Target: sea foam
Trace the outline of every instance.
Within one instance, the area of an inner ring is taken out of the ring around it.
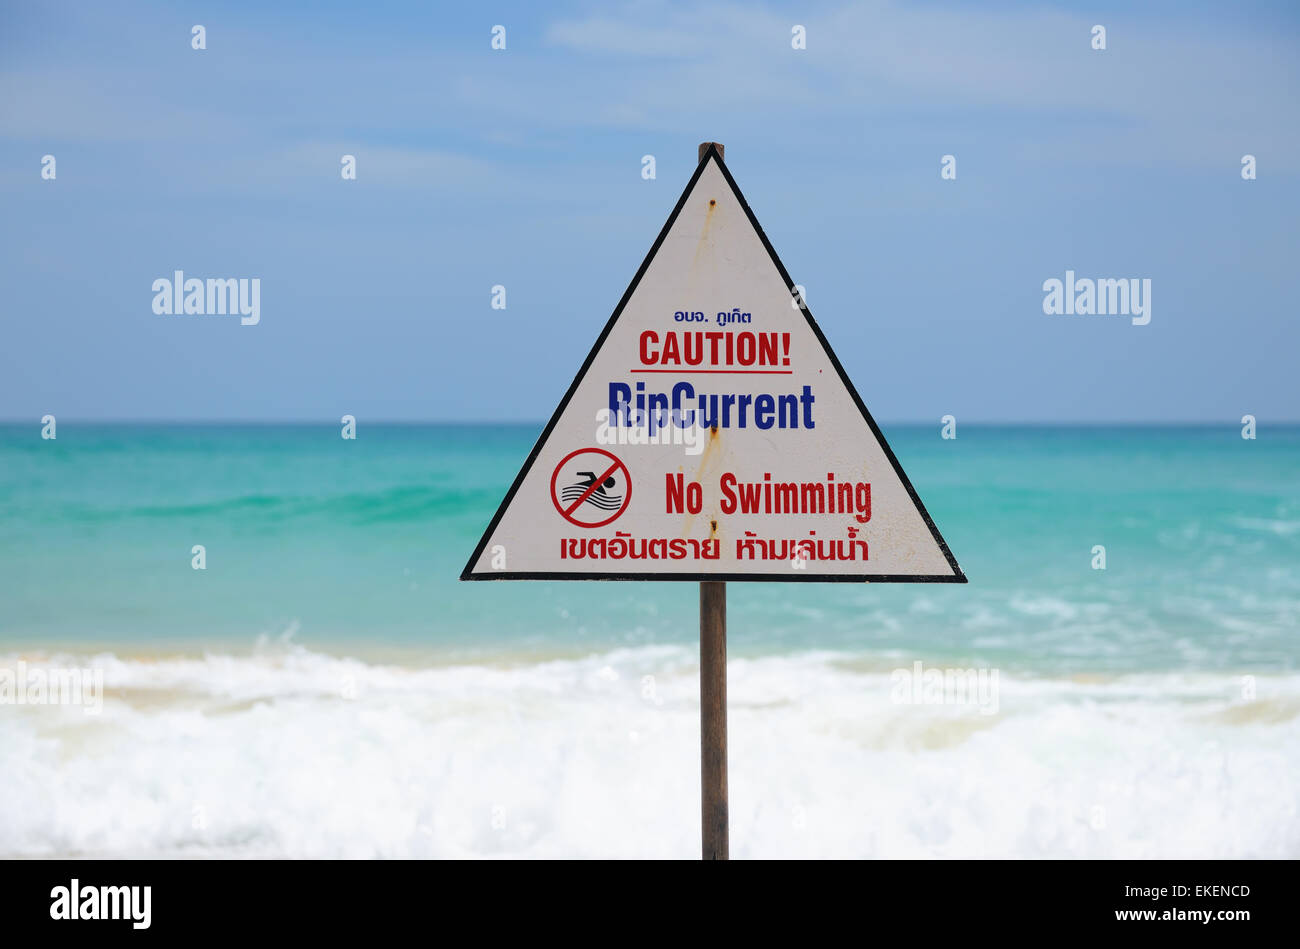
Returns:
[[[0,856],[695,857],[699,847],[698,673],[693,649],[677,646],[634,647],[570,659],[413,667],[367,663],[287,645],[248,654],[147,660],[104,655],[23,657],[31,665],[91,664],[105,672],[105,702],[100,716],[58,706],[0,707],[0,764],[6,776],[0,807]],[[1058,679],[1000,675],[997,714],[958,705],[895,704],[889,670],[912,660],[826,651],[732,659],[729,668],[731,848],[733,857],[1295,857],[1300,855],[1300,675],[1256,677],[1251,698],[1241,676],[1199,673]]]

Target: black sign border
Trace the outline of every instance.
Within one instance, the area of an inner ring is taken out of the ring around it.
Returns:
[[[710,144],[654,243],[525,462],[460,575],[462,581],[510,580],[659,581],[845,582],[864,583],[967,583],[966,577],[881,432],[812,315],[804,300],[800,300],[800,309],[854,403],[869,426],[953,571],[952,575],[867,575],[817,574],[791,570],[789,575],[734,573],[641,573],[619,572],[581,573],[500,571],[472,572],[474,567],[533,464],[658,251],[710,160],[715,161],[794,299],[796,287],[725,164],[715,144]]]

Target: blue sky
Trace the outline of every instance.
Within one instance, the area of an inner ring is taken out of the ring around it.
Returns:
[[[631,3],[477,5],[297,3],[15,5],[0,8],[0,281],[0,418],[169,419],[544,419],[561,396],[686,184],[701,140],[724,141],[730,169],[872,412],[883,421],[1154,421],[1298,420],[1296,276],[1300,247],[1300,14],[1288,3]],[[181,268],[191,275],[261,277],[261,323],[160,317],[151,312],[152,282]],[[1152,322],[1044,316],[1042,282],[1070,269],[1082,276],[1151,278]],[[340,179],[340,155],[357,156],[357,181]],[[940,180],[942,155],[956,155],[957,180]],[[1256,155],[1258,180],[1241,180],[1242,155]],[[490,309],[492,285],[507,286],[507,310]],[[191,25],[206,26],[207,50],[190,49]],[[1107,27],[1107,50],[1090,48],[1092,24]],[[807,27],[807,50],[790,49],[792,25]],[[57,180],[40,179],[42,155],[57,157]],[[494,24],[506,26],[507,50],[489,48]],[[656,155],[657,179],[641,179],[642,155]]]

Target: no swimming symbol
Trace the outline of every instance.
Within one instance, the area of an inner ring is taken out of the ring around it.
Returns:
[[[576,526],[587,528],[601,527],[612,522],[627,509],[631,495],[631,480],[626,466],[612,453],[597,448],[575,450],[561,460],[554,470],[550,485],[552,501],[560,515]]]

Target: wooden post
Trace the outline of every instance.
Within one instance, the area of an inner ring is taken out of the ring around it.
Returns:
[[[701,581],[700,586],[700,702],[701,718],[702,858],[706,860],[729,860],[729,832],[727,748],[726,605],[726,583],[721,581]],[[705,141],[699,145],[697,161],[702,161],[711,143],[715,144],[720,155],[724,154],[724,145]]]
[[[702,796],[702,858],[706,860],[725,860],[729,858],[727,747],[726,593],[726,583],[721,581],[700,581],[700,685]]]

